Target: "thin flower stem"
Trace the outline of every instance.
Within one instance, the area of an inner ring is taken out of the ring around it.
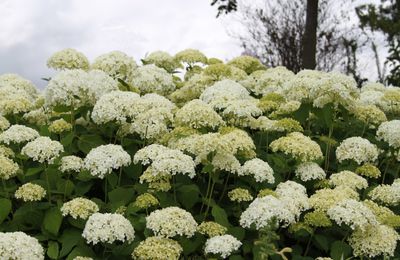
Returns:
[[[220,203],[225,195],[228,183],[230,176],[230,172],[228,172],[228,174],[224,184],[223,190],[220,197],[218,201],[218,203]]]
[[[7,198],[9,198],[9,193],[7,189],[6,183],[4,179],[2,179],[3,188]]]
[[[207,206],[204,216],[204,220],[206,220],[209,210],[211,201],[214,188],[215,184],[215,182],[213,179],[212,184],[210,190],[210,194],[209,194]]]
[[[205,204],[204,201],[204,197],[206,199],[207,199],[211,185],[211,174],[209,174],[208,185],[207,184],[207,189],[205,197],[204,196],[203,200],[200,210],[200,215],[202,212],[203,208]]]

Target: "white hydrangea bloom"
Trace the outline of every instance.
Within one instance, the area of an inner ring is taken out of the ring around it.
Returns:
[[[257,230],[267,226],[270,222],[272,218],[276,218],[280,222],[282,222],[285,226],[291,223],[295,223],[295,216],[285,205],[281,200],[273,196],[268,195],[260,198],[256,198],[242,214],[240,218],[240,225],[245,228],[250,228],[253,223]]]
[[[383,122],[378,128],[377,132],[376,133],[377,137],[379,140],[383,140],[389,144],[389,146],[393,147],[395,149],[400,148],[400,120],[392,120],[387,122]]]
[[[84,219],[86,219],[91,215],[99,211],[99,208],[97,204],[89,199],[79,197],[71,200],[63,204],[60,210],[63,216],[65,216],[69,215],[75,219],[79,218]]]
[[[145,94],[146,93],[156,93],[162,95],[167,95],[174,91],[176,87],[173,81],[173,77],[167,71],[152,64],[151,65],[147,65],[140,67],[133,71],[132,79],[131,84],[139,89],[141,93]]]
[[[344,186],[348,187],[352,189],[364,189],[368,187],[368,181],[364,178],[353,172],[345,170],[338,173],[332,174],[329,178],[329,184],[335,186],[335,187],[340,186]]]
[[[45,197],[46,196],[46,192],[44,188],[39,185],[31,183],[26,183],[19,187],[15,192],[15,198],[23,200],[24,202],[35,201],[39,201]]]
[[[353,230],[357,228],[363,229],[369,225],[377,225],[378,223],[374,214],[368,207],[361,202],[357,201],[353,199],[349,199],[341,201],[327,211],[327,215],[339,225],[343,223],[349,226]]]
[[[36,99],[37,95],[38,95],[38,91],[35,85],[30,81],[16,74],[9,73],[0,75],[0,88],[5,88],[10,89],[21,90],[19,91],[24,92],[32,99]]]
[[[19,259],[23,260],[25,259],[40,260],[44,259],[44,251],[42,247],[37,239],[28,235],[23,232],[5,232],[7,233],[0,232],[0,255],[1,259]]]
[[[34,109],[35,105],[35,98],[28,93],[22,89],[18,89],[11,86],[7,86],[3,87],[0,86],[0,114],[5,115],[14,114],[18,114],[30,111],[30,110]]]
[[[258,158],[254,158],[245,162],[238,172],[238,176],[252,175],[256,181],[257,182],[262,182],[266,181],[268,183],[275,183],[274,172],[273,170],[268,163]]]
[[[294,73],[282,66],[276,66],[278,67],[268,69],[259,75],[256,82],[252,87],[251,91],[258,95],[265,95],[269,93],[278,92],[282,91],[284,83],[294,77]]]
[[[135,103],[141,98],[138,94],[132,92],[122,91],[113,91],[102,96],[96,103],[93,109],[91,116],[93,120],[96,124],[102,124],[114,121],[121,123],[125,123],[131,114],[130,110],[135,107]]]
[[[0,115],[0,131],[3,131],[10,127],[10,124],[8,120],[4,117]]]
[[[226,79],[221,81],[217,82],[213,85],[205,89],[201,95],[200,94],[200,99],[204,102],[210,105],[215,109],[222,109],[226,107],[228,101],[237,100],[252,99],[252,98],[246,88],[236,82],[231,80]]]
[[[400,203],[400,179],[396,179],[391,185],[383,184],[379,185],[369,192],[369,196],[372,200],[384,203],[385,204],[396,206]]]
[[[25,155],[32,159],[41,163],[48,162],[46,163],[52,164],[57,157],[64,151],[64,147],[60,142],[51,140],[49,137],[39,137],[34,140],[26,144],[21,150],[21,154]]]
[[[217,128],[217,127],[225,124],[222,118],[215,112],[211,106],[198,99],[194,99],[187,103],[180,109],[177,112],[175,116],[175,124],[181,126],[188,126],[194,128]]]
[[[336,156],[338,161],[341,162],[345,160],[354,160],[357,164],[361,164],[365,162],[374,162],[378,159],[379,151],[377,147],[368,140],[358,136],[356,137],[351,137],[343,140],[339,146],[336,150]]]
[[[235,251],[239,249],[242,244],[240,241],[231,235],[222,235],[220,236],[215,236],[211,238],[207,239],[204,249],[205,254],[212,254],[219,255],[224,259],[228,257]]]
[[[155,235],[164,237],[169,238],[179,235],[180,236],[192,237],[195,233],[198,225],[190,213],[180,208],[176,207],[168,207],[163,209],[153,211],[150,215],[146,217],[146,227],[154,232]]]
[[[132,242],[134,238],[134,229],[131,223],[123,216],[119,214],[103,213],[95,213],[90,216],[85,225],[84,229],[82,233],[82,237],[86,239],[87,243],[90,243],[94,245],[100,242],[110,244],[116,241],[126,242]]]
[[[297,220],[303,211],[308,210],[310,207],[309,199],[308,197],[306,188],[302,185],[293,181],[288,181],[279,183],[275,191],[276,194],[283,204],[283,206],[290,210]]]
[[[374,90],[366,90],[368,91],[363,91],[361,92],[359,100],[361,104],[366,105],[373,105],[380,106],[381,100],[383,98],[384,94],[383,92]]]
[[[164,146],[156,144],[152,144],[143,148],[136,152],[133,159],[134,163],[142,162],[143,165],[148,165],[151,161],[151,171],[154,176],[159,175],[168,174],[172,175],[181,174],[186,174],[192,179],[195,175],[195,163],[191,157],[178,150],[168,148]]]
[[[132,72],[137,66],[137,65],[133,58],[124,53],[120,51],[113,51],[108,53],[101,55],[95,59],[92,65],[91,64],[92,69],[96,69],[101,70],[105,72],[109,75],[114,78],[119,78],[125,81],[130,81],[132,78]]]
[[[325,172],[317,163],[313,162],[305,162],[300,164],[296,167],[296,168],[295,172],[297,177],[303,181],[318,180],[324,179],[326,177],[326,173]]]
[[[21,125],[15,124],[17,125],[13,125],[10,127],[5,131],[0,134],[0,142],[8,144],[13,143],[21,143],[25,142],[30,141],[38,137],[39,137],[39,133],[35,130],[31,128]]]
[[[3,155],[0,155],[0,166],[1,164],[0,171],[0,179],[5,180],[7,180],[15,176],[16,176],[17,173],[19,169],[19,165],[11,159]]]
[[[293,77],[288,78],[283,84],[282,91],[281,89],[280,93],[289,100],[299,101],[305,103],[312,103],[313,99],[312,93],[312,89],[317,87],[318,83],[318,80],[322,79],[325,75],[325,72],[313,70],[302,70]]]
[[[239,172],[241,166],[239,161],[233,154],[227,153],[216,153],[213,158],[211,162],[211,163],[215,169],[222,170],[235,173]]]
[[[367,256],[373,258],[381,255],[393,257],[397,246],[397,241],[400,240],[400,237],[396,230],[390,227],[383,225],[369,225],[363,229],[356,229],[350,236],[348,240],[350,245],[353,249],[353,253],[356,257],[361,256]]]
[[[114,170],[124,166],[128,166],[131,162],[131,156],[119,145],[110,144],[99,146],[93,149],[89,152],[84,160],[83,168],[89,171],[91,175],[95,176],[102,179],[114,169]]]
[[[83,161],[82,158],[76,156],[70,155],[72,156],[65,156],[61,158],[61,164],[59,168],[61,172],[65,173],[66,172],[80,172],[81,169],[83,165]]]
[[[60,51],[54,53],[47,61],[47,66],[54,69],[58,70],[73,69],[80,69],[87,70],[89,67],[89,62],[86,56],[82,53],[74,49],[70,48],[67,48]]]

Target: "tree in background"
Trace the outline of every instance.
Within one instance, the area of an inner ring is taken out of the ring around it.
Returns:
[[[240,39],[246,53],[250,53],[267,65],[272,66],[282,65],[295,72],[304,69],[332,70],[340,64],[343,71],[359,78],[357,71],[357,51],[364,43],[359,41],[354,33],[350,29],[340,25],[346,23],[349,19],[347,12],[338,12],[338,3],[326,0],[297,0],[287,1],[269,0],[263,2],[263,6],[254,2],[248,4],[234,0],[215,0],[211,3],[218,6],[218,15],[231,12],[238,11],[239,21],[245,30],[234,36]],[[350,7],[343,0],[340,4],[343,10]]]
[[[358,16],[360,20],[360,26],[364,29],[368,28],[374,31],[380,31],[385,34],[389,47],[389,54],[386,61],[390,68],[390,74],[386,77],[387,83],[397,86],[400,86],[400,0],[381,0],[381,4],[377,5],[373,5],[371,4],[359,6],[356,10]]]

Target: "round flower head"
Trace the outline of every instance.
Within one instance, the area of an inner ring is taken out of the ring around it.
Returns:
[[[192,179],[195,175],[195,163],[191,157],[178,150],[168,148],[164,146],[156,144],[152,144],[143,148],[136,152],[133,160],[135,164],[141,161],[143,165],[147,165],[151,162],[150,168],[153,175],[164,175],[168,174],[172,175],[181,174],[186,174]]]
[[[320,180],[325,178],[326,177],[326,173],[324,171],[317,163],[313,162],[305,162],[298,165],[295,171],[297,177],[303,181],[316,180]]]
[[[171,239],[155,236],[151,237],[148,237],[144,240],[139,243],[139,244],[134,250],[132,254],[133,259],[138,260],[178,260],[183,250],[177,241]]]
[[[35,105],[35,101],[36,97],[33,97],[28,93],[22,89],[18,89],[11,86],[4,86],[0,88],[0,113],[3,115],[18,114],[29,111],[33,109]]]
[[[0,232],[0,255],[1,259],[25,259],[40,260],[44,259],[44,251],[42,247],[37,239],[28,235],[23,232],[8,232],[6,233]]]
[[[332,222],[331,221],[325,212],[319,211],[314,211],[312,212],[307,212],[309,213],[305,214],[304,219],[305,224],[315,227],[328,227],[332,226]]]
[[[25,202],[35,201],[39,201],[45,197],[46,196],[46,192],[44,188],[43,188],[39,185],[31,183],[26,183],[21,186],[17,189],[15,193],[15,197],[24,201]]]
[[[175,69],[177,69],[180,65],[169,53],[162,51],[155,51],[146,56],[142,61],[144,65],[150,64],[154,64],[158,67],[165,69],[168,73],[173,73]]]
[[[137,66],[137,65],[133,58],[120,51],[113,51],[102,55],[96,58],[91,66],[93,70],[94,69],[102,70],[103,71],[112,77],[121,79],[125,81],[130,81],[132,78],[132,72]]]
[[[49,125],[49,131],[53,133],[59,134],[63,132],[67,132],[71,130],[72,129],[72,125],[63,119],[59,119],[54,121]]]
[[[238,173],[239,176],[252,175],[256,181],[257,182],[262,182],[266,181],[268,183],[274,183],[275,181],[273,169],[271,168],[267,162],[265,162],[258,158],[254,158],[245,162]]]
[[[310,209],[309,201],[307,193],[306,188],[302,185],[293,181],[288,181],[279,183],[275,191],[277,196],[282,202],[282,204],[292,212],[297,219],[300,215],[304,210]]]
[[[49,137],[39,137],[34,140],[28,143],[22,148],[21,153],[22,154],[27,156],[35,161],[42,163],[46,162],[47,163],[52,164],[55,159],[64,151],[63,145],[60,142],[51,140]]]
[[[370,127],[370,128],[374,128],[379,125],[383,122],[387,121],[387,118],[384,112],[374,105],[356,105],[354,109],[352,109],[352,112],[355,116],[358,119],[366,124],[372,125]]]
[[[110,244],[116,241],[127,242],[133,241],[134,237],[134,230],[132,224],[125,218],[121,214],[101,213],[95,213],[90,216],[85,225],[84,229],[82,233],[82,237],[86,239],[87,243],[90,243],[94,245],[100,242]]]
[[[99,206],[98,208],[97,204],[90,200],[83,198],[76,198],[68,202],[64,203],[60,210],[61,210],[62,215],[65,216],[69,215],[75,219],[79,218],[83,219],[87,219],[90,215],[99,211]]]
[[[196,99],[185,104],[182,108],[178,110],[175,116],[175,124],[179,126],[188,126],[195,129],[200,128],[216,128],[221,125],[225,124],[223,120],[212,108],[212,107],[200,100]]]
[[[39,137],[39,133],[35,130],[31,128],[21,125],[13,125],[5,131],[0,134],[0,142],[7,143],[5,144],[16,143],[21,143],[25,142],[30,141],[38,137]]]
[[[375,166],[369,163],[367,163],[357,168],[355,171],[356,174],[364,176],[371,178],[375,178],[375,179],[380,177],[381,175],[380,169]]]
[[[400,130],[399,132],[400,126],[400,120],[393,120],[391,121],[385,122],[380,125],[376,133],[378,139],[383,140],[389,144],[389,146],[395,149],[400,148]]]
[[[140,98],[138,94],[132,92],[122,91],[113,91],[102,96],[96,103],[93,109],[91,116],[93,120],[96,124],[102,124],[110,122],[115,122],[122,123],[126,122],[132,112],[131,112]]]
[[[231,255],[234,251],[238,250],[242,244],[241,242],[231,235],[222,235],[220,236],[215,236],[210,238],[206,241],[204,250],[205,254],[212,254],[219,255],[224,259]]]
[[[353,254],[358,257],[359,256],[366,256],[372,258],[376,257],[380,255],[389,256],[393,257],[397,246],[397,241],[400,240],[400,237],[396,230],[390,227],[383,225],[369,225],[364,229],[356,229],[350,236],[348,240],[350,245],[353,249]]]
[[[184,62],[189,64],[200,63],[206,64],[207,62],[207,57],[202,53],[198,50],[194,49],[186,49],[184,50],[179,52],[175,54],[174,58],[178,61],[180,62]]]
[[[348,187],[352,189],[364,189],[368,187],[368,183],[367,180],[360,176],[350,171],[342,171],[338,173],[336,173],[331,175],[329,179],[329,184],[335,186],[335,187],[340,186],[344,186]]]
[[[13,160],[2,155],[0,155],[0,166],[1,164],[0,171],[0,179],[5,180],[7,180],[15,176],[16,176],[17,172],[18,172],[19,168],[18,164],[13,161]]]
[[[323,155],[320,146],[314,141],[310,137],[306,136],[299,132],[293,132],[284,137],[278,139],[271,142],[270,147],[273,152],[282,152],[286,154],[291,156],[298,161],[302,162],[306,162],[319,160],[323,158]]]
[[[181,236],[192,237],[197,229],[197,224],[192,215],[188,212],[180,208],[176,207],[168,207],[163,209],[153,211],[146,219],[146,227],[154,232],[154,234],[158,236],[162,236],[168,238],[173,237],[178,235]]]
[[[237,188],[235,189],[234,189],[229,192],[228,191],[228,196],[231,201],[238,202],[245,202],[253,200],[253,196],[250,194],[249,190],[241,188]]]
[[[393,183],[392,185],[382,184],[376,187],[372,190],[369,192],[368,196],[374,201],[380,202],[389,205],[395,206],[399,204],[400,202],[400,183],[399,179],[396,179]]]
[[[9,158],[13,158],[15,155],[12,149],[10,149],[10,148],[3,145],[0,145],[0,156],[3,156]]]
[[[72,259],[75,260],[93,260],[93,258],[89,257],[82,256],[78,256]]]
[[[95,176],[101,179],[103,179],[107,174],[111,173],[113,169],[115,170],[119,168],[124,166],[128,166],[131,162],[131,156],[119,145],[110,144],[99,146],[93,149],[89,152],[84,160],[83,168],[89,171],[91,175]]]
[[[81,169],[83,165],[83,160],[79,157],[71,155],[72,156],[65,156],[61,158],[61,164],[59,168],[61,172],[65,173],[68,172],[80,172]]]
[[[215,222],[211,221],[205,221],[207,222],[203,222],[198,226],[197,231],[201,234],[206,235],[209,237],[211,237],[223,235],[227,232],[227,228]]]
[[[36,125],[44,125],[48,124],[50,118],[50,114],[44,108],[40,108],[38,109],[32,110],[27,113],[24,114],[23,117],[28,123]]]
[[[340,202],[349,199],[355,199],[355,200],[359,198],[359,194],[354,190],[348,187],[344,186],[340,186],[333,189],[327,189],[329,188],[321,189],[317,190],[314,194],[310,196],[309,201],[312,208],[319,211],[326,212],[326,211]]]
[[[377,225],[378,223],[374,214],[370,209],[361,202],[351,199],[347,199],[349,200],[344,200],[332,207],[327,211],[327,215],[338,224],[340,225],[343,223],[349,226],[353,230],[357,228],[362,229],[369,225]]]
[[[134,87],[138,88],[142,94],[151,93],[156,93],[162,95],[167,95],[174,91],[176,87],[173,81],[172,75],[167,72],[167,71],[152,64],[151,65],[147,65],[140,67],[133,71],[133,77],[131,83]]]
[[[27,94],[30,98],[36,98],[38,94],[38,91],[35,85],[30,81],[16,74],[14,74],[8,73],[10,74],[6,74],[0,75],[0,84],[1,88],[12,89],[19,91],[18,90],[22,91],[22,92]]]
[[[4,117],[0,115],[0,131],[3,131],[10,127],[10,124],[8,120]]]
[[[57,52],[52,55],[47,61],[47,66],[54,69],[58,70],[73,69],[79,69],[88,70],[89,68],[89,62],[85,55],[82,53],[74,49],[68,48]]]
[[[350,137],[341,142],[340,146],[336,150],[336,156],[338,161],[341,162],[345,160],[354,160],[357,164],[361,164],[367,162],[373,162],[378,159],[379,151],[377,147],[373,144],[372,144],[366,139],[359,137]]]
[[[381,206],[374,202],[370,200],[364,200],[363,203],[366,206],[374,213],[379,223],[382,224],[395,228],[396,228],[400,227],[400,216],[398,215],[388,208],[384,206]]]
[[[271,220],[275,218],[280,222],[286,224],[295,223],[295,217],[293,213],[289,210],[281,200],[273,196],[264,196],[266,197],[256,198],[242,214],[240,218],[240,224],[242,227],[249,228],[254,224],[255,228],[258,230],[269,225]]]
[[[259,70],[263,70],[266,68],[265,67],[258,59],[251,56],[243,55],[240,56],[232,59],[226,64],[233,66],[242,70],[249,74],[253,73],[255,71]]]
[[[145,209],[159,205],[159,202],[157,198],[151,194],[149,193],[145,193],[140,195],[135,199],[134,206],[138,207],[140,209]]]

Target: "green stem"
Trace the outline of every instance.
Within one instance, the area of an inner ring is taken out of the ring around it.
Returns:
[[[228,172],[228,174],[224,184],[223,190],[220,197],[218,201],[218,203],[220,203],[225,195],[227,187],[228,182],[230,177],[230,172]]]
[[[48,198],[50,204],[51,202],[51,189],[49,179],[47,168],[47,164],[45,164],[45,174],[47,186],[48,192]]]
[[[311,243],[312,239],[314,235],[314,229],[313,232],[312,232],[307,244],[306,249],[304,252],[303,256],[306,256],[308,253]]]
[[[211,174],[209,174],[208,185],[207,184],[207,189],[205,197],[205,199],[207,199],[211,185]],[[203,200],[200,210],[200,215],[202,212],[203,208],[205,204],[204,202],[204,198],[203,196]]]
[[[66,198],[66,194],[68,185],[68,181],[70,177],[69,173],[68,175],[67,173],[67,179],[65,183],[65,185],[63,198],[64,202]]]
[[[119,175],[118,180],[118,188],[121,184],[122,172],[123,167],[120,167]]]
[[[104,200],[106,204],[107,202],[107,176],[104,181],[105,182],[104,189]]]
[[[206,220],[209,210],[211,201],[214,188],[215,184],[215,182],[213,179],[212,184],[210,190],[210,191],[208,199],[207,207],[204,215],[204,220]]]
[[[390,161],[387,161],[387,162],[383,175],[382,180],[382,184],[384,184],[387,171],[389,167],[390,163]]]

